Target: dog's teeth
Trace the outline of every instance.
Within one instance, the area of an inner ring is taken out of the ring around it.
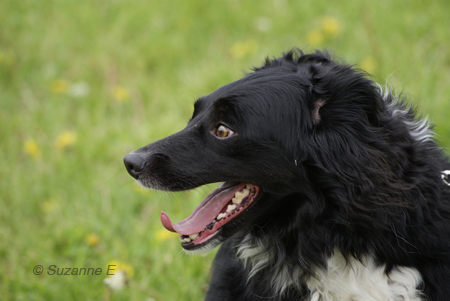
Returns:
[[[225,211],[229,212],[233,211],[236,207],[236,205],[234,204],[232,205],[228,205],[227,210]]]
[[[189,235],[189,237],[193,240],[198,237],[198,235],[200,234],[197,233]]]
[[[248,189],[244,189],[241,191],[237,191],[235,194],[235,198],[232,199],[232,201],[234,204],[238,204],[242,202],[242,199],[249,195],[249,191]]]
[[[246,184],[246,189],[250,190],[251,189],[251,185],[250,184]]]
[[[227,215],[224,213],[220,213],[217,217],[217,218],[215,219],[220,220],[226,217]]]
[[[184,237],[183,242],[189,243],[187,242],[191,242],[191,240],[188,236],[187,238],[185,238]]]

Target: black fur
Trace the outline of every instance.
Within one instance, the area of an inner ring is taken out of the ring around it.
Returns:
[[[348,65],[333,61],[325,51],[305,54],[298,50],[292,50],[280,58],[269,60],[261,67],[237,81],[224,86],[197,101],[193,115],[185,130],[135,151],[145,162],[137,177],[140,183],[149,187],[173,191],[190,189],[209,183],[224,181],[246,182],[259,186],[261,190],[257,200],[246,211],[224,226],[215,243],[225,241],[215,258],[215,268],[206,300],[306,300],[310,293],[304,284],[308,277],[314,277],[314,269],[326,267],[326,261],[336,247],[344,256],[361,258],[370,253],[379,263],[386,266],[386,273],[396,266],[412,267],[421,272],[423,283],[420,288],[428,300],[448,300],[450,295],[450,188],[441,180],[441,173],[450,164],[432,138],[427,125],[420,125],[412,109],[406,107],[403,100],[386,93],[362,72]],[[257,274],[249,278],[250,267],[245,267],[235,252],[244,239],[250,239],[275,255]],[[293,271],[297,268],[302,270],[300,285],[291,285],[282,293],[275,291],[272,281],[281,266]],[[211,133],[222,123],[237,133],[225,139],[219,139]]]

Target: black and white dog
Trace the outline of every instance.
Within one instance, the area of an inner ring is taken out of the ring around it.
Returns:
[[[224,182],[203,200],[188,218],[174,224],[164,212],[160,219],[167,230],[180,233],[181,245],[188,252],[207,251],[223,243],[215,259],[215,266],[206,300],[450,300],[450,190],[446,175],[450,163],[435,142],[428,122],[419,120],[401,98],[381,89],[361,71],[335,61],[325,52],[306,54],[293,49],[282,57],[266,61],[264,65],[237,81],[224,86],[196,101],[193,116],[182,131],[132,152],[124,158],[127,171],[143,186],[166,191],[181,191],[216,182]]]

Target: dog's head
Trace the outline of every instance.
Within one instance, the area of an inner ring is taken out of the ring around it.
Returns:
[[[296,49],[277,59],[269,60],[261,67],[237,81],[224,86],[196,101],[193,114],[184,130],[132,152],[124,158],[126,168],[139,184],[150,188],[169,191],[181,191],[216,182],[224,182],[215,190],[184,220],[173,224],[164,212],[160,218],[165,228],[180,234],[183,248],[187,250],[210,249],[237,232],[250,229],[258,223],[271,221],[273,211],[286,210],[281,218],[289,218],[293,202],[311,202],[322,174],[332,174],[336,177],[349,177],[348,171],[339,170],[347,158],[341,148],[359,148],[346,138],[354,133],[357,127],[370,127],[378,122],[378,111],[382,108],[380,96],[372,82],[351,67],[333,62],[327,54],[319,52],[306,55]],[[323,206],[315,202],[314,206]],[[364,156],[371,154],[354,154]],[[295,200],[289,197],[296,195]]]

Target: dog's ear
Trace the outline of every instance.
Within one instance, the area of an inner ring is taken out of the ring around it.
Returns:
[[[325,104],[325,101],[321,98],[314,100],[312,104],[311,117],[313,124],[317,124],[319,123],[321,119],[320,112],[321,107]]]
[[[360,126],[361,122],[367,125],[376,125],[378,121],[379,112],[382,111],[383,105],[382,99],[373,81],[367,78],[365,73],[346,65],[330,62],[326,63],[316,63],[309,66],[310,81],[308,106],[310,111],[312,124],[315,125],[329,123],[334,123],[334,124],[355,122],[356,126]]]
[[[322,61],[318,61],[313,56],[311,59],[314,63],[310,65],[308,69],[310,76],[310,84],[308,94],[309,99],[308,106],[310,111],[311,119],[313,125],[317,125],[321,122],[322,118],[322,113],[321,109],[328,101],[326,100],[327,98],[326,88],[323,83],[324,79],[324,75],[328,69],[335,65],[334,61],[328,60]]]
[[[326,103],[326,95],[323,94],[322,91],[317,91],[318,88],[321,89],[320,84],[320,78],[317,78],[318,68],[317,64],[310,67],[310,71],[312,76],[308,95],[309,98],[308,105],[310,112],[311,120],[313,125],[317,125],[321,122],[322,118],[322,113],[321,109]]]

